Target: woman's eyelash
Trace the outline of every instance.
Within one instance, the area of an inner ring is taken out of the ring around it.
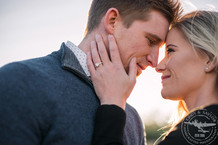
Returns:
[[[166,51],[168,54],[172,52],[174,52],[174,50],[170,48],[167,48]]]

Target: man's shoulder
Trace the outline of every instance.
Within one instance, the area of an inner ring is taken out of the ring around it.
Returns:
[[[127,102],[126,107],[126,109],[125,110],[127,115],[129,115],[134,116],[138,118],[139,116],[139,115],[135,108],[129,104]]]
[[[46,56],[35,58],[33,58],[21,61],[12,62],[5,65],[0,68],[0,72],[1,74],[4,73],[7,75],[13,74],[17,74],[21,73],[24,74],[26,72],[32,72],[32,73],[38,70],[42,70],[46,67],[53,66],[51,65],[56,65],[58,63],[58,59],[56,59],[54,53],[53,53]]]
[[[126,104],[126,110],[125,108],[126,116],[126,125],[124,129],[125,134],[124,137],[124,144],[136,144],[143,145],[145,144],[145,140],[144,136],[145,136],[144,126],[140,116],[139,115],[135,108],[128,104]]]
[[[13,62],[8,64],[7,64],[0,68],[0,73],[1,77],[0,79],[5,80],[3,79],[10,80],[15,80],[21,77],[22,77],[22,78],[27,76],[26,73],[30,73],[31,75],[31,72],[27,65],[26,65],[21,62]]]
[[[126,109],[125,110],[127,118],[126,121],[127,124],[132,124],[134,127],[134,124],[141,129],[145,127],[144,126],[140,116],[136,109],[134,107],[127,103],[126,105]]]
[[[21,89],[19,90],[26,89],[27,92],[32,85],[33,87],[33,84],[40,84],[36,82],[40,82],[42,79],[43,78],[49,78],[50,75],[51,77],[51,73],[48,73],[56,70],[57,70],[57,62],[54,61],[56,60],[52,58],[51,59],[49,55],[48,56],[37,58],[20,61],[10,63],[5,65],[0,68],[0,87],[1,93],[6,91],[8,93],[17,89]]]
[[[141,129],[142,127],[143,129],[143,124],[141,118],[136,109],[129,104],[126,104],[126,108],[125,110],[127,118],[126,121],[127,124],[131,124],[132,122],[132,127],[135,125]]]

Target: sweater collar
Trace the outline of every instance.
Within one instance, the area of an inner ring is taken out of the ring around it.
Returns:
[[[72,50],[69,49],[65,44],[66,43],[62,43],[60,50],[61,52],[61,64],[62,68],[71,72],[75,74],[80,77],[87,82],[93,87],[90,77],[87,76],[80,64],[78,60],[72,51]]]

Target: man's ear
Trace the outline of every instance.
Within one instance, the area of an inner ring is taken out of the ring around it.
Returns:
[[[205,72],[209,73],[210,72],[214,70],[217,64],[217,61],[213,60],[208,60],[205,68]]]
[[[120,18],[119,11],[115,8],[110,8],[105,15],[104,24],[106,30],[108,34],[113,34],[115,29],[115,26],[117,22]]]

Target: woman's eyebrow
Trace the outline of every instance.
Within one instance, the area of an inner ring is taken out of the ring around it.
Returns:
[[[166,47],[166,48],[171,47],[178,47],[176,45],[172,44],[168,44]]]

